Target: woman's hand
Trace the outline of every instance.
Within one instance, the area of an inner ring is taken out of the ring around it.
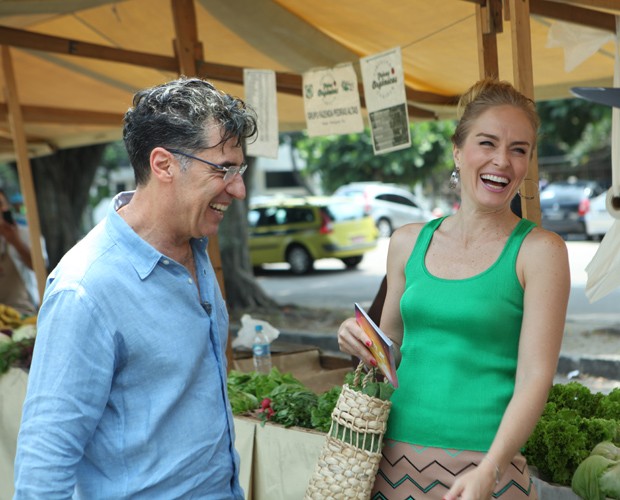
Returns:
[[[372,341],[358,324],[354,317],[345,320],[338,329],[338,343],[341,351],[352,355],[359,358],[368,366],[377,367],[377,362],[371,353],[368,348],[372,345]]]
[[[444,495],[443,500],[488,500],[492,498],[492,494],[495,486],[495,471],[494,466],[487,461],[483,460],[475,469],[470,471],[457,479],[450,490]]]

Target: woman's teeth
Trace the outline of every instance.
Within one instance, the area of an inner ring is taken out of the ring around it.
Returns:
[[[484,174],[480,176],[483,181],[492,183],[493,184],[503,186],[501,187],[508,185],[510,181],[507,178],[489,174]]]

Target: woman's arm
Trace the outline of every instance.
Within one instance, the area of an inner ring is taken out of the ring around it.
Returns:
[[[570,286],[570,272],[566,245],[558,235],[541,229],[534,229],[524,242],[517,261],[517,272],[524,287],[524,311],[519,345],[518,360],[514,393],[507,407],[493,442],[487,454],[487,460],[483,460],[478,468],[455,483],[446,498],[451,500],[459,495],[463,498],[489,498],[495,482],[496,467],[501,475],[526,442],[537,423],[544,408],[555,375],[564,329]]]
[[[421,224],[410,224],[400,228],[392,235],[389,246],[387,258],[387,290],[381,317],[380,328],[395,344],[397,365],[400,360],[400,347],[402,343],[403,329],[400,311],[400,299],[404,289],[405,280],[404,273],[404,267],[414,246]],[[349,318],[342,323],[338,331],[338,339],[340,350],[357,357],[370,366],[377,366],[376,361],[368,349],[371,340],[357,324],[355,318]]]
[[[9,224],[4,221],[0,220],[0,236],[4,237],[10,245],[14,247],[23,263],[29,268],[33,270],[33,267],[30,249],[26,241],[21,237],[19,227],[15,224]]]

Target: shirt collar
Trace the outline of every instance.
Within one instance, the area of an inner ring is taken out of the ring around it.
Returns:
[[[106,224],[108,233],[111,239],[123,250],[125,255],[137,272],[141,279],[145,279],[155,268],[159,261],[166,258],[162,253],[158,251],[138,235],[116,211],[128,203],[132,198],[135,191],[127,191],[117,194],[108,207],[107,220]]]

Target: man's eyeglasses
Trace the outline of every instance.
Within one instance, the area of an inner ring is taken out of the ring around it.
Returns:
[[[238,166],[224,166],[214,163],[175,149],[167,149],[171,153],[176,154],[190,158],[206,164],[219,171],[224,172],[223,180],[226,182],[234,178],[235,174],[243,175],[247,168],[247,163],[244,163]]]

